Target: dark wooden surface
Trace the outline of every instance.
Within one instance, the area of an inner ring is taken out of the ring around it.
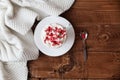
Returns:
[[[76,0],[75,4],[74,4],[70,10],[65,13],[60,16],[62,16],[69,20],[73,25],[75,30],[76,36],[75,43],[71,50],[66,54],[62,56],[53,58],[51,57],[45,56],[44,54],[40,53],[40,55],[38,59],[34,61],[30,61],[28,64],[29,70],[29,76],[30,80],[46,80],[67,79],[72,80],[76,79],[81,79],[96,80],[98,79],[103,80],[120,80],[120,0]],[[84,66],[82,47],[82,42],[79,37],[79,32],[83,30],[85,30],[89,32],[89,36],[87,40],[88,54],[88,60],[86,64]]]

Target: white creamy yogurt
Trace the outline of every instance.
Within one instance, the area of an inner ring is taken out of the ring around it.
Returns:
[[[55,23],[47,25],[43,28],[41,35],[42,42],[45,44],[43,45],[45,45],[52,48],[58,48],[62,46],[62,45],[66,40],[67,36],[67,32],[65,28],[65,27],[62,26],[62,25]]]

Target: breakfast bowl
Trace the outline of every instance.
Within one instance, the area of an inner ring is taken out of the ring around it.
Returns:
[[[34,34],[34,40],[36,45],[40,51],[44,54],[48,56],[55,57],[63,55],[69,51],[72,47],[74,43],[75,37],[75,33],[72,25],[69,21],[62,17],[58,16],[49,16],[51,17],[47,17],[40,21],[36,27]]]

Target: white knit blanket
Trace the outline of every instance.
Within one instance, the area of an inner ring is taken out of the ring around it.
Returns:
[[[39,54],[37,49],[34,43],[33,36],[33,34],[31,28],[34,23],[36,18],[39,20],[40,20],[47,16],[54,15],[59,15],[70,8],[74,1],[75,0],[0,0],[0,80],[27,80],[28,73],[27,66],[27,61],[37,59]]]

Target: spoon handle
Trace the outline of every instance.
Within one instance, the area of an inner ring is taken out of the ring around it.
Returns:
[[[83,40],[83,49],[84,61],[85,63],[87,60],[87,49],[85,40]]]

